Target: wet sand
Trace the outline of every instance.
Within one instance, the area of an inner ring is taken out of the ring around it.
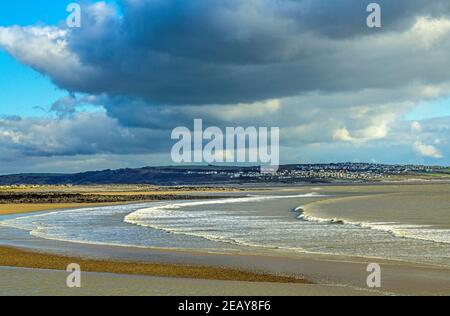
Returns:
[[[81,275],[81,288],[75,288],[71,289],[66,286],[67,273],[60,271],[43,270],[39,269],[5,268],[0,267],[0,295],[19,295],[34,296],[41,295],[74,296],[185,296],[295,296],[350,295],[354,296],[367,295],[376,295],[376,293],[366,290],[361,290],[337,286],[297,284],[263,283],[188,279],[184,278],[172,278],[124,275],[86,272]]]
[[[118,204],[122,205],[125,203],[31,203],[29,204],[0,204],[0,215],[24,214],[27,213],[46,211],[53,210],[62,210],[79,208],[86,207],[103,206],[118,205]]]
[[[216,280],[226,280],[256,282],[291,283],[311,283],[301,277],[278,276],[228,268],[193,265],[172,264],[164,263],[152,263],[132,262],[109,260],[96,260],[78,257],[72,257],[27,251],[15,248],[5,247],[0,247],[0,266],[11,267],[18,267],[40,269],[65,270],[70,263],[77,263],[82,267],[83,271],[90,272],[99,272],[120,273],[132,275],[145,275],[175,277]]]

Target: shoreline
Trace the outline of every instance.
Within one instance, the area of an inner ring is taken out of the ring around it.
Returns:
[[[279,276],[226,268],[203,266],[137,262],[96,260],[78,257],[72,257],[31,251],[10,247],[0,246],[0,266],[5,267],[9,267],[39,269],[65,271],[67,266],[72,263],[78,263],[84,272],[92,272],[109,273],[130,275],[153,276],[197,279],[208,280],[234,281],[257,282],[280,283],[313,284],[313,283],[303,278],[288,276]]]
[[[450,295],[450,269],[433,266],[418,265],[406,262],[396,262],[385,260],[374,261],[370,259],[335,256],[317,255],[306,253],[301,256],[289,257],[275,254],[225,253],[205,253],[182,250],[139,248],[73,243],[45,240],[30,236],[29,240],[0,247],[0,269],[2,265],[2,249],[8,248],[13,254],[18,251],[27,256],[33,254],[44,257],[44,261],[51,260],[53,266],[59,264],[59,269],[54,271],[65,272],[66,263],[90,262],[88,270],[82,267],[85,272],[93,271],[99,273],[106,272],[113,276],[128,271],[130,276],[135,275],[136,277],[155,276],[155,269],[163,267],[171,271],[168,277],[176,280],[191,279],[200,280],[204,279],[222,282],[223,278],[216,278],[226,272],[228,282],[241,280],[245,284],[260,283],[262,288],[266,288],[266,284],[295,284],[301,287],[307,286],[313,294],[315,289],[326,287],[322,295],[336,295],[347,289],[359,291],[363,294],[394,295]],[[367,274],[366,267],[370,262],[377,262],[382,266],[382,289],[368,289],[366,283]],[[297,279],[294,283],[290,280],[276,276],[286,276]],[[21,266],[16,260],[15,264],[8,264],[17,269]],[[104,263],[114,267],[106,271]],[[56,258],[65,258],[62,265]],[[38,266],[34,265],[34,271],[42,270]],[[187,267],[190,274],[182,273]],[[237,279],[237,272],[243,272]],[[167,274],[158,274],[162,277],[167,277]],[[141,269],[147,269],[145,275]],[[302,295],[309,295],[302,290]],[[270,292],[266,295],[277,295]],[[188,269],[195,266],[194,270]],[[210,277],[205,279],[205,274]],[[22,231],[24,237],[26,232]]]
[[[44,212],[61,211],[81,208],[96,207],[108,206],[121,205],[134,204],[141,203],[138,201],[122,202],[100,203],[41,203],[19,204],[0,204],[0,215],[22,215],[31,214],[39,212]],[[15,210],[11,211],[12,208],[15,208]],[[147,201],[141,201],[145,203]]]
[[[220,197],[226,198],[228,194],[247,191],[246,190],[233,188],[213,188],[171,187],[171,188],[152,186],[118,186],[107,185],[103,186],[36,186],[12,187],[0,186],[0,215],[11,215],[45,211],[74,209],[77,208],[135,204],[149,202],[154,202],[170,200],[181,200],[210,199]]]
[[[213,252],[167,249],[138,248],[76,243],[44,239],[30,236],[27,231],[14,232],[14,229],[0,227],[0,266],[31,268],[35,270],[46,269],[65,271],[66,264],[74,262],[82,263],[82,270],[88,272],[132,275],[141,276],[157,276],[181,279],[185,278],[192,279],[225,280],[229,281],[291,283],[315,286],[336,286],[340,288],[352,288],[367,291],[366,280],[368,263],[377,262],[383,267],[383,288],[377,294],[420,295],[450,295],[450,268],[404,261],[339,255],[330,255],[314,253],[288,254],[276,251],[270,252],[250,251],[217,253]],[[360,196],[361,192],[350,192],[350,196]],[[113,203],[121,205],[137,203],[132,201],[127,203]],[[335,199],[332,197],[321,202]]]

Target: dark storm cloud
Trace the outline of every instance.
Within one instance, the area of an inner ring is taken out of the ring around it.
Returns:
[[[379,4],[382,10],[382,22],[383,28],[387,31],[402,31],[410,27],[414,23],[416,16],[428,16],[436,18],[448,16],[450,13],[450,2],[445,0],[432,0],[428,1],[418,0],[379,0],[375,1],[359,0],[341,0],[337,1],[325,0],[300,0],[296,1],[302,9],[300,14],[295,17],[299,19],[301,27],[316,33],[334,38],[341,38],[352,37],[360,35],[369,35],[374,33],[366,25],[366,20],[368,13],[366,13],[367,4],[374,3]]]
[[[430,60],[429,51],[410,52],[410,42],[391,46],[377,42],[377,36],[409,30],[419,16],[442,16],[448,14],[450,5],[447,0],[421,1],[415,0],[379,1],[383,9],[383,27],[380,31],[366,27],[366,6],[369,1],[353,0],[328,1],[320,0],[277,1],[273,0],[233,0],[221,1],[199,0],[192,1],[170,0],[122,0],[123,16],[119,16],[110,6],[98,4],[84,9],[83,27],[67,35],[67,54],[80,64],[71,68],[57,65],[42,65],[39,60],[33,60],[32,66],[48,76],[62,88],[75,92],[94,94],[106,93],[112,96],[125,96],[145,99],[151,105],[179,105],[226,104],[258,101],[297,95],[311,91],[333,92],[398,86],[413,80],[436,82],[449,78],[442,65],[449,66],[445,56],[437,54]]]
[[[410,65],[397,65],[399,56],[390,56],[390,60],[383,60],[384,68],[365,54],[364,47],[359,51],[320,37],[325,36],[335,39],[343,36],[376,35],[377,31],[366,28],[366,6],[369,1],[352,0],[336,1],[262,1],[258,0],[204,1],[145,1],[123,1],[124,15],[120,28],[121,39],[110,40],[111,31],[106,32],[106,41],[101,33],[99,43],[111,42],[112,46],[99,50],[85,49],[78,54],[86,64],[101,63],[105,58],[105,51],[124,54],[119,59],[113,58],[103,69],[126,69],[128,73],[116,73],[116,77],[128,79],[114,84],[111,93],[137,95],[150,101],[164,104],[198,104],[252,102],[272,98],[290,96],[312,90],[335,91],[399,85],[403,81],[425,76],[432,73],[409,73],[405,71]],[[401,1],[381,1],[383,12],[384,32],[398,30],[399,25],[409,26],[415,21],[414,16],[448,13],[449,1]],[[366,41],[356,44],[372,49],[381,49]],[[86,43],[82,35],[79,40],[75,37],[72,43]],[[391,72],[391,78],[385,76],[386,71]],[[441,69],[433,69],[437,74]],[[105,86],[101,91],[109,89]]]

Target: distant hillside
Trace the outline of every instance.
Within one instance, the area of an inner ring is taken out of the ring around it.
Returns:
[[[250,168],[222,167],[223,168],[211,167],[144,167],[146,168],[93,171],[73,174],[21,174],[0,176],[0,185],[15,185],[19,184],[42,185],[62,185],[67,184],[78,185],[101,184],[144,184],[167,185],[178,185],[201,184],[224,183],[233,182],[233,175],[242,172],[246,173],[259,170],[257,167]]]

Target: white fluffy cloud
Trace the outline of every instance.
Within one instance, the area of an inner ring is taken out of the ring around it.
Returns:
[[[81,155],[106,154],[144,154],[161,150],[159,139],[168,137],[167,132],[154,130],[124,127],[118,124],[117,120],[109,117],[104,113],[76,113],[72,116],[57,119],[49,118],[0,118],[0,142],[3,153],[7,151],[14,154],[16,158],[27,156],[43,157]],[[0,160],[12,158],[1,155]]]
[[[425,157],[437,158],[441,158],[444,156],[432,145],[430,145],[424,144],[420,142],[416,142],[414,145],[414,147],[417,153]]]

